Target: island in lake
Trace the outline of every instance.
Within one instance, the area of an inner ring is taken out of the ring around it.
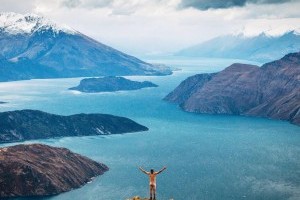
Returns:
[[[184,110],[190,112],[214,114],[231,114],[238,115],[257,116],[290,121],[292,123],[300,125],[300,52],[288,54],[279,60],[264,64],[260,67],[254,65],[242,64],[234,64],[228,67],[219,73],[203,74],[196,75],[188,78],[184,81],[173,91],[163,99],[177,104]]]
[[[132,90],[136,90],[148,87],[158,87],[158,85],[148,81],[139,82],[137,81],[133,81],[122,77],[106,76],[108,77],[98,78],[88,78],[81,80],[79,85],[75,87],[69,88],[71,90],[76,90],[82,92],[90,93],[101,92],[110,92],[119,91]]]
[[[102,135],[128,133],[132,132],[147,131],[148,128],[133,121],[133,120],[123,117],[104,114],[78,114],[67,116],[56,115],[36,110],[18,110],[14,111],[4,112],[0,113],[0,142],[14,142],[26,140],[37,139],[51,138],[55,137],[72,136]]]
[[[101,175],[110,169],[106,165],[99,163],[88,158],[72,152],[65,148],[52,147],[47,145],[37,144],[23,145],[0,148],[0,198],[13,197],[44,196],[54,195],[80,187],[90,181],[94,177]]]

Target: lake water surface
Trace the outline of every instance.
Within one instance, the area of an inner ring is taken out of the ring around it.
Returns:
[[[293,200],[300,199],[300,127],[285,122],[259,118],[194,114],[184,112],[174,105],[161,100],[166,95],[188,76],[198,73],[219,71],[237,60],[218,60],[202,59],[200,60],[164,60],[159,62],[167,63],[183,69],[170,76],[160,77],[127,77],[134,80],[148,80],[158,84],[159,88],[148,88],[136,91],[92,94],[87,94],[66,90],[70,87],[76,86],[81,78],[20,81],[5,83],[0,83],[0,100],[10,102],[0,105],[0,111],[23,109],[37,109],[52,113],[66,115],[78,113],[105,113],[128,117],[148,127],[150,131],[119,135],[76,137],[68,137],[52,139],[31,141],[26,143],[38,142],[66,148],[108,165],[111,170],[81,188],[55,196],[41,199],[58,200],[122,200],[137,195],[148,196],[148,178],[138,170],[138,166],[142,166],[148,170],[153,167],[157,171],[166,164],[167,170],[158,176],[158,200],[165,200],[221,200],[256,199],[288,199]],[[2,144],[1,146],[14,145],[12,144]]]

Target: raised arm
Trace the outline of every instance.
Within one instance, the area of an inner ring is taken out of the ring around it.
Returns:
[[[158,174],[162,172],[167,168],[165,167],[164,167],[155,174]]]
[[[150,173],[146,171],[141,167],[138,168],[144,173],[148,175]]]

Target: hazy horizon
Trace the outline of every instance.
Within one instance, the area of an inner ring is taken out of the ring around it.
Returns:
[[[106,0],[65,0],[43,1],[30,0],[22,2],[15,0],[0,0],[1,4],[0,12],[33,13],[46,17],[58,23],[65,24],[103,43],[130,54],[142,57],[161,54],[168,54],[204,41],[220,35],[242,33],[249,36],[265,32],[271,35],[278,35],[291,30],[299,29],[300,25],[300,14],[298,11],[300,4],[300,0],[254,0],[224,1],[216,0],[212,1],[204,0],[156,0],[152,1],[142,0],[138,1],[134,0],[125,1],[119,0],[110,1]]]

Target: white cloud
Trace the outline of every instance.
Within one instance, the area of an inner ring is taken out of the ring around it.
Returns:
[[[203,11],[193,8],[177,9],[182,0],[70,0],[45,0],[41,1],[35,0],[20,1],[14,0],[0,0],[1,6],[0,11],[31,12],[43,15],[60,23],[66,24],[77,30],[98,40],[104,43],[131,54],[138,55],[142,55],[163,52],[171,52],[192,45],[219,35],[242,31],[249,35],[253,35],[263,31],[267,31],[271,34],[279,34],[283,32],[297,27],[300,22],[300,14],[297,9],[300,5],[298,0],[281,4],[246,4],[242,7],[237,7],[213,10],[211,9]]]
[[[35,5],[35,1],[24,1],[20,2],[20,0],[0,0],[0,11],[9,12],[18,12],[23,13],[27,12],[32,11]]]

